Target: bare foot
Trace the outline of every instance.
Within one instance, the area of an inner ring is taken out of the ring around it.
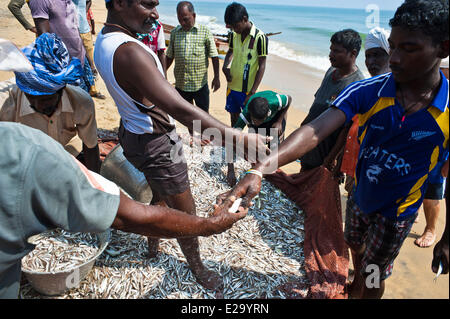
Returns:
[[[203,267],[203,269],[195,271],[191,269],[193,274],[196,279],[197,283],[198,283],[207,289],[213,290],[215,291],[219,291],[223,289],[223,282],[220,276],[215,272],[206,268],[207,267]]]
[[[148,247],[148,252],[147,257],[150,258],[154,258],[157,256],[159,248],[159,239],[157,238],[147,237]]]
[[[431,231],[429,230],[425,230],[421,237],[420,237],[414,241],[415,244],[420,247],[423,248],[429,247],[433,245],[436,239],[436,235]]]

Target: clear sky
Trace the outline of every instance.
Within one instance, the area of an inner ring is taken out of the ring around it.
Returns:
[[[405,0],[275,0],[233,0],[244,4],[258,3],[261,4],[281,4],[288,5],[311,6],[319,7],[321,6],[330,7],[353,8],[364,9],[370,4],[374,4],[378,5],[381,10],[394,10],[400,6]],[[191,0],[194,2],[214,1],[227,2],[232,2],[232,0]]]

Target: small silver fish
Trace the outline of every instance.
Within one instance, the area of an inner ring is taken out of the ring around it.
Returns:
[[[438,282],[437,281],[437,279],[442,273],[443,269],[442,260],[439,264],[439,266],[438,270],[434,279],[434,283]]]
[[[231,213],[237,213],[240,205],[242,201],[242,198],[237,198],[239,199],[235,200],[231,207],[230,207],[228,212]]]

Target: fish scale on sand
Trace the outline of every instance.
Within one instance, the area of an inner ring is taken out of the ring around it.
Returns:
[[[304,215],[294,204],[269,183],[263,180],[261,192],[246,217],[224,233],[207,237],[199,237],[200,247],[200,254],[207,267],[219,273],[224,281],[223,298],[284,298],[283,293],[277,290],[278,286],[292,280],[303,282],[307,281],[303,268],[303,229]],[[111,240],[106,250],[97,260],[93,268],[77,289],[73,289],[58,298],[165,298],[172,299],[183,298],[200,299],[217,297],[215,293],[197,284],[175,239],[161,239],[158,257],[151,259],[147,259],[147,242],[145,236],[112,230]],[[202,149],[196,146],[191,148],[185,144],[184,149],[188,165],[192,192],[199,216],[206,216],[212,212],[216,197],[230,189],[226,182],[226,167],[223,148],[219,147],[207,146]],[[34,291],[29,284],[22,284],[21,298],[30,298],[43,297]],[[241,174],[251,166],[245,160],[238,160],[235,166],[237,174]]]

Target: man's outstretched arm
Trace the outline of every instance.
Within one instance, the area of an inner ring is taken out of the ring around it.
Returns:
[[[219,207],[216,205],[213,215],[207,218],[203,218],[166,207],[147,205],[134,201],[121,192],[120,197],[120,202],[117,214],[112,225],[113,228],[128,232],[136,233],[147,236],[152,236],[166,238],[177,238],[201,236],[207,236],[220,233],[232,227],[234,223],[246,216],[248,210],[241,208],[239,212],[235,213],[229,213],[228,210],[235,199],[232,198]]]
[[[196,129],[200,134],[209,128],[216,128],[221,135],[223,145],[226,135],[231,136],[231,141],[235,144],[243,137],[246,145],[250,144],[257,145],[258,149],[267,149],[266,144],[268,138],[254,134],[245,134],[224,124],[199,108],[194,106],[183,99],[175,89],[166,80],[162,75],[157,68],[153,57],[144,49],[135,43],[131,42],[122,45],[117,49],[114,58],[114,73],[119,84],[131,97],[138,101],[152,103],[163,109],[170,115],[183,124],[192,130]],[[193,121],[197,121],[198,125],[193,125]]]
[[[296,130],[287,138],[280,145],[277,150],[255,165],[254,170],[263,174],[271,174],[278,168],[290,163],[294,161],[314,148],[323,140],[344,124],[346,120],[344,112],[336,108],[331,108],[310,123],[302,126]],[[224,194],[218,200],[219,205],[227,196],[233,196],[236,198],[243,198],[242,205],[247,208],[250,203],[251,199],[259,193],[261,186],[261,177],[257,174],[247,174],[234,188],[231,192]]]

